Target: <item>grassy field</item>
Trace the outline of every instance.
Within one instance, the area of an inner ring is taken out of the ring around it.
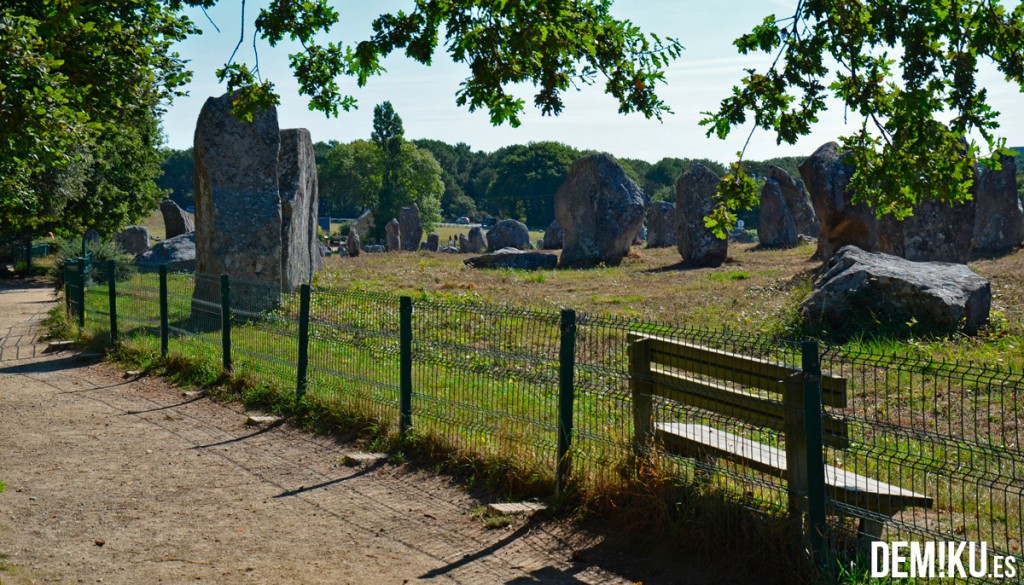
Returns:
[[[326,258],[325,270],[316,276],[317,284],[345,290],[407,294],[425,298],[489,303],[545,310],[571,308],[592,313],[640,319],[651,322],[790,337],[801,335],[798,307],[811,290],[821,263],[810,260],[815,246],[806,245],[788,250],[761,250],[750,244],[730,244],[729,260],[720,268],[688,270],[679,267],[680,256],[674,248],[650,249],[636,247],[620,266],[580,270],[525,271],[468,269],[463,263],[464,256],[427,252]],[[992,325],[978,337],[954,336],[945,339],[857,340],[862,348],[886,353],[911,351],[915,354],[1024,367],[1021,346],[1024,341],[1024,249],[1003,258],[973,262],[970,267],[993,283]]]

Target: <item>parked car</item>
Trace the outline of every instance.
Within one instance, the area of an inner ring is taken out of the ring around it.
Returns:
[[[458,217],[455,221],[456,224],[464,225],[468,225],[470,223],[470,219],[468,217],[462,216],[464,217]]]

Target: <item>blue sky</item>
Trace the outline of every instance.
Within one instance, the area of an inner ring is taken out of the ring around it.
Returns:
[[[432,138],[452,143],[464,142],[476,149],[490,151],[509,144],[546,140],[562,141],[578,148],[602,150],[621,157],[634,157],[654,161],[667,156],[732,160],[745,141],[750,128],[737,129],[726,141],[704,137],[704,129],[698,125],[702,111],[714,110],[748,67],[765,67],[768,56],[737,54],[731,42],[770,14],[790,15],[796,0],[616,0],[613,11],[616,16],[632,20],[645,31],[678,38],[686,48],[681,58],[672,64],[659,93],[675,112],[660,122],[636,114],[625,116],[617,113],[617,103],[603,92],[600,84],[566,94],[566,109],[559,117],[544,117],[530,105],[520,128],[492,127],[486,112],[471,112],[455,105],[455,91],[468,72],[464,65],[453,63],[441,52],[429,68],[397,54],[384,61],[388,72],[359,89],[351,79],[341,79],[342,86],[359,100],[359,109],[331,119],[309,110],[288,69],[288,47],[257,43],[260,71],[275,83],[282,102],[278,109],[281,127],[308,127],[315,141],[367,139],[371,133],[373,105],[388,99],[403,119],[407,139]],[[179,45],[178,50],[195,71],[189,97],[176,99],[165,115],[164,128],[170,148],[191,147],[195,123],[205,98],[224,93],[213,72],[227,60],[239,38],[239,1],[224,0],[208,14],[221,30],[219,34],[199,10],[192,15],[205,33]],[[747,150],[747,159],[810,154],[816,147],[856,128],[857,121],[844,122],[842,108],[832,107],[811,134],[795,145],[776,145],[773,134],[757,131]],[[982,70],[980,86],[989,88],[991,105],[1001,112],[1002,134],[1012,146],[1024,143],[1024,116],[1019,89],[1006,83],[994,69]],[[374,15],[411,7],[410,0],[337,1],[342,20],[331,36],[355,42],[366,37]],[[235,59],[253,64],[252,19],[267,0],[247,1],[247,38]],[[531,94],[527,86],[521,94],[530,103]]]

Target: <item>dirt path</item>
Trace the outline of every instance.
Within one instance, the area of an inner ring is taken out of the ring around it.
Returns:
[[[111,365],[72,351],[46,353],[37,326],[54,301],[50,288],[0,285],[0,479],[8,488],[0,497],[0,584],[41,583],[384,583],[737,583],[736,575],[633,566],[595,537],[560,525],[521,521],[505,529],[489,530],[469,514],[480,503],[444,478],[387,462],[356,469],[342,465],[338,459],[354,447],[307,434],[286,424],[264,428],[246,427],[243,408],[189,395],[157,378],[128,379]]]

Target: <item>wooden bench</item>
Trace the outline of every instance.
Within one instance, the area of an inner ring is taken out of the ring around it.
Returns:
[[[719,458],[787,480],[790,512],[798,516],[807,505],[807,453],[804,426],[804,375],[801,370],[760,359],[648,334],[629,333],[629,357],[634,410],[635,439],[639,448],[648,448],[653,444],[673,453],[702,460],[697,469],[706,468]],[[825,464],[826,493],[829,498],[868,513],[858,514],[863,545],[880,538],[884,523],[877,520],[878,516],[890,517],[909,507],[932,508],[933,501],[931,497]],[[707,412],[710,420],[729,418],[751,426],[781,431],[785,439],[785,448],[779,448],[704,424],[656,421],[653,415],[653,397],[659,397]],[[846,450],[850,443],[847,422],[823,410],[822,417],[822,441],[824,445]],[[846,379],[823,375],[821,379],[822,404],[843,409],[848,404]]]

